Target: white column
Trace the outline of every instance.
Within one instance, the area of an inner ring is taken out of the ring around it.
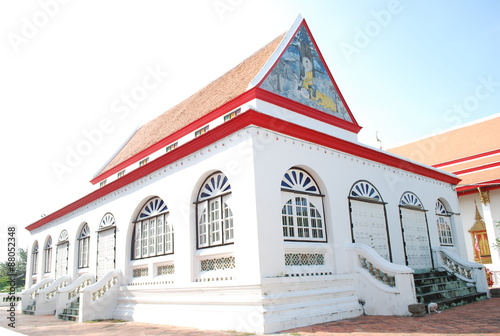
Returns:
[[[481,191],[479,188],[479,193],[482,206],[483,217],[485,224],[491,253],[492,263],[498,267],[500,267],[500,251],[493,246],[496,242],[497,235],[496,232],[495,223],[493,219],[490,206],[490,202],[489,191]]]

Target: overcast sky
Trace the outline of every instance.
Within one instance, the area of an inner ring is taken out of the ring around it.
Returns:
[[[498,113],[500,104],[500,2],[494,0],[470,1],[447,0],[388,1],[340,0],[190,0],[176,1],[154,0],[132,1],[25,0],[0,2],[0,83],[1,201],[3,213],[0,222],[2,238],[10,225],[16,225],[21,232],[29,224],[92,191],[91,179],[137,127],[198,90],[227,71],[290,27],[299,13],[305,18],[332,73],[355,118],[363,128],[359,136],[360,141],[377,148],[376,133],[385,149]],[[137,100],[125,100],[136,86],[143,86],[145,95]],[[6,252],[0,251],[0,261]]]

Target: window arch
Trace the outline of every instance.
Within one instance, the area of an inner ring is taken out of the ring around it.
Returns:
[[[233,212],[227,203],[231,197],[231,186],[227,177],[220,171],[209,176],[203,183],[198,194],[196,203],[197,209],[197,242],[198,248],[202,248],[227,244],[234,243]]]
[[[353,198],[363,199],[367,200],[371,200],[379,202],[383,202],[382,198],[377,190],[370,182],[366,181],[360,181],[356,183],[355,183],[351,189],[350,194],[349,196]]]
[[[82,229],[79,236],[78,241],[79,250],[78,255],[78,268],[88,268],[89,266],[89,252],[90,234],[90,230],[88,224],[85,224]]]
[[[439,240],[441,245],[449,246],[453,245],[453,232],[452,234],[450,215],[445,206],[443,202],[438,200],[435,205],[436,221],[438,232]]]
[[[313,241],[322,242],[326,241],[326,232],[323,217],[323,195],[320,194],[319,188],[313,178],[304,170],[297,168],[290,168],[284,175],[281,182],[282,198],[282,216],[283,236],[286,241]]]
[[[38,241],[35,241],[33,245],[32,254],[32,262],[31,266],[32,274],[33,275],[37,274],[38,269],[37,268],[38,262],[38,258],[39,246]]]
[[[110,213],[106,213],[103,217],[99,225],[99,230],[101,231],[111,227],[114,227],[116,224],[114,216]]]
[[[349,201],[351,222],[352,238],[353,242],[365,244],[375,249],[385,260],[392,261],[392,256],[386,215],[385,204],[382,197],[373,184],[365,180],[360,180],[353,185],[349,193]]]
[[[173,227],[168,219],[169,215],[169,209],[162,199],[158,197],[155,197],[146,202],[136,218],[134,232],[135,230],[133,246],[134,259],[140,259],[173,253]]]
[[[403,206],[411,207],[421,209],[423,210],[424,208],[420,200],[414,193],[410,192],[405,192],[402,196],[400,201],[400,205]]]
[[[46,241],[46,243],[44,247],[44,273],[50,273],[51,271],[52,257],[52,240],[51,236],[49,236]]]

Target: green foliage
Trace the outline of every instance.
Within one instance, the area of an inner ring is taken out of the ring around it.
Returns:
[[[25,280],[26,268],[27,254],[26,250],[19,247],[15,264],[15,287],[18,292],[24,288]],[[12,276],[8,262],[2,262],[0,265],[0,292],[9,292],[11,287],[10,280]]]

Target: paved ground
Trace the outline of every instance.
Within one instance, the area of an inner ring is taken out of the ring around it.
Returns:
[[[341,336],[350,335],[365,336],[369,335],[384,336],[398,336],[407,335],[416,336],[475,335],[500,336],[500,298],[493,298],[463,306],[420,317],[366,316],[340,321],[321,324],[284,331],[280,335],[307,336]],[[14,335],[14,331],[23,335],[42,336],[56,336],[60,335],[69,336],[92,336],[96,335],[117,336],[133,335],[138,336],[172,335],[189,336],[242,336],[251,334],[225,331],[205,331],[196,329],[161,325],[132,322],[111,323],[107,322],[85,323],[70,322],[58,320],[51,316],[40,316],[16,315],[16,329],[8,328],[7,312],[6,308],[0,308],[0,326],[4,328],[0,330],[2,336]]]

